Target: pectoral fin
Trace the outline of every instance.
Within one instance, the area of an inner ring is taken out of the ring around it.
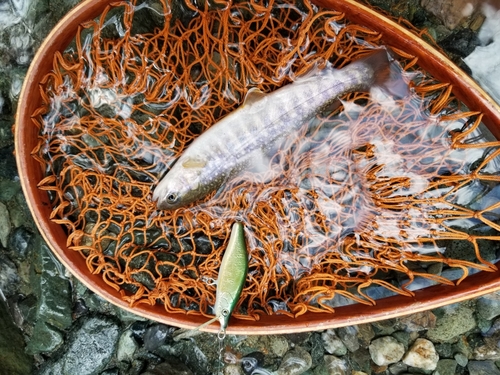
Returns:
[[[204,160],[193,158],[189,158],[184,161],[183,160],[182,166],[185,168],[202,168],[206,165],[206,161]]]

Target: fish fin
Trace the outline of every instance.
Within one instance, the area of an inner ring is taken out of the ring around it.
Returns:
[[[263,99],[266,95],[266,93],[255,87],[252,87],[247,93],[245,97],[243,105],[251,105]]]
[[[311,66],[306,72],[301,74],[297,76],[293,76],[292,79],[295,82],[304,82],[309,80],[315,77],[320,74],[324,69],[320,68],[318,62],[317,62]]]
[[[202,168],[206,165],[206,161],[200,159],[189,157],[181,163],[184,168]]]

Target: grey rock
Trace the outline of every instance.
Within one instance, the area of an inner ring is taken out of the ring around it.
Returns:
[[[321,334],[321,338],[322,338],[324,349],[327,353],[332,354],[338,356],[342,356],[347,354],[347,348],[342,341],[336,335],[334,330],[330,329]]]
[[[0,289],[3,293],[5,297],[9,297],[15,294],[17,290],[20,279],[18,274],[16,265],[4,254],[0,253]]]
[[[0,243],[3,247],[7,247],[8,240],[11,229],[11,224],[9,214],[9,212],[6,206],[6,205],[1,202],[0,203]]]
[[[345,327],[339,328],[337,331],[337,336],[339,337],[350,352],[354,352],[358,350],[360,346],[358,337],[357,335],[358,331],[357,326],[347,326]]]
[[[25,345],[22,333],[14,323],[9,313],[8,308],[4,301],[0,296],[0,374],[25,375],[31,374],[33,363],[33,358],[25,353],[24,348]]]
[[[437,366],[434,372],[433,371],[433,375],[455,375],[456,373],[457,362],[455,360],[451,359],[443,359],[438,361]]]
[[[193,375],[193,372],[184,364],[178,361],[171,357],[169,360],[161,364],[152,366],[145,372],[141,375]]]
[[[454,358],[458,365],[462,367],[466,367],[468,363],[468,357],[461,353],[456,353],[454,357]]]
[[[71,289],[69,280],[64,275],[64,268],[58,260],[53,255],[48,247],[42,239],[38,236],[34,253],[31,276],[31,282],[38,300],[38,312],[37,319],[46,323],[54,327],[62,330],[68,328],[72,323],[71,311],[72,303]]]
[[[391,375],[400,375],[407,372],[408,368],[409,367],[405,364],[401,362],[397,362],[399,363],[395,363],[389,366],[388,369]]]
[[[327,370],[329,375],[351,375],[351,368],[349,364],[347,359],[343,358],[339,358],[335,356],[329,355],[325,355],[324,359],[325,363],[325,366]]]
[[[390,336],[386,336],[373,340],[369,347],[370,355],[374,363],[380,366],[386,366],[393,363],[398,362],[403,356],[405,352],[404,346],[394,338]]]
[[[53,327],[49,325],[43,320],[37,320],[33,330],[33,332],[28,343],[26,347],[26,352],[33,355],[43,353],[49,353],[55,350],[60,347],[63,343],[63,336],[61,332]]]
[[[418,338],[403,357],[403,362],[409,366],[414,367],[425,370],[433,370],[436,368],[439,358],[439,357],[432,342],[426,339]]]
[[[8,242],[8,246],[13,258],[21,260],[25,260],[28,255],[32,249],[35,240],[35,236],[28,230],[22,226],[15,229],[14,230],[11,235]]]
[[[161,324],[155,324],[147,329],[144,335],[144,348],[149,351],[153,351],[165,343],[167,337],[171,334],[172,330],[171,328],[165,325]]]
[[[422,0],[421,3],[422,7],[440,19],[446,27],[452,30],[461,24],[468,17],[474,12],[477,6],[477,1],[465,0],[442,0],[438,1],[428,0]]]
[[[475,328],[477,326],[471,309],[465,306],[459,304],[457,305],[448,306],[442,309],[442,316],[437,318],[436,327],[430,329],[427,333],[427,338],[434,342],[451,342],[456,340],[461,335]]]
[[[299,375],[303,374],[311,367],[312,363],[312,359],[309,353],[304,349],[298,346],[297,347],[287,352],[282,361],[276,373],[278,375]]]
[[[500,371],[493,361],[469,361],[467,368],[469,370],[469,374],[472,375],[500,375]]]
[[[496,293],[492,293],[478,299],[476,303],[476,308],[478,315],[487,320],[491,320],[495,318],[500,315],[500,295]]]
[[[4,201],[6,202],[12,199],[16,194],[20,192],[20,186],[18,182],[4,177],[0,177],[0,201]],[[8,144],[12,144],[13,138],[11,141],[12,133],[10,128],[12,124],[9,124],[8,128],[1,125],[3,121],[0,121],[0,147]]]
[[[97,373],[103,369],[111,359],[115,350],[119,336],[119,328],[114,322],[98,317],[93,317],[84,322],[82,326],[73,334],[67,351],[61,360],[63,364],[63,375],[71,375],[75,374],[82,375],[92,375]]]
[[[118,361],[126,361],[131,362],[133,358],[134,354],[138,348],[138,344],[133,337],[133,331],[128,330],[123,332],[119,339],[117,351],[116,355]]]

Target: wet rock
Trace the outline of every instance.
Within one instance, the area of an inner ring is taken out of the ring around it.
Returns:
[[[470,361],[467,366],[470,375],[500,375],[500,371],[493,361]]]
[[[0,296],[0,374],[19,375],[31,374],[33,362],[33,358],[27,355],[24,350],[25,343],[21,331],[15,326],[9,313],[8,308],[4,301]]]
[[[457,362],[455,360],[451,359],[443,359],[438,361],[435,371],[434,370],[433,375],[455,375],[456,373]]]
[[[330,329],[324,332],[323,332],[321,336],[323,343],[324,348],[327,353],[332,354],[337,356],[341,356],[347,354],[347,348],[342,341],[336,335],[334,330]]]
[[[400,323],[404,325],[406,330],[410,332],[420,332],[420,331],[435,327],[436,323],[436,317],[432,311],[426,311],[413,314],[400,318]]]
[[[330,355],[325,355],[324,359],[326,368],[329,374],[340,375],[347,375],[351,374],[351,368],[347,360],[348,359],[340,358]]]
[[[305,350],[298,346],[296,348],[291,350],[287,352],[282,361],[276,373],[278,375],[300,375],[304,373],[311,367],[312,363],[312,359],[310,354]]]
[[[9,297],[15,294],[17,290],[20,279],[15,264],[4,254],[0,253],[0,289],[3,293],[5,297]]]
[[[419,338],[414,343],[408,351],[403,358],[403,362],[409,366],[414,367],[425,370],[433,370],[436,368],[439,358],[439,357],[434,347],[434,344],[430,341],[425,339]]]
[[[152,351],[163,345],[167,338],[172,332],[172,328],[162,324],[155,324],[147,329],[144,335],[144,348],[149,351]]]
[[[33,329],[33,332],[28,343],[26,347],[26,352],[33,355],[43,353],[49,353],[55,350],[60,347],[63,343],[63,337],[62,333],[58,330],[49,325],[43,320],[37,320],[35,325]]]
[[[343,327],[338,329],[337,332],[337,336],[339,337],[350,352],[354,352],[359,349],[360,346],[358,337],[357,335],[358,331],[357,326],[346,326],[348,327]]]
[[[1,202],[0,203],[0,243],[3,247],[7,247],[7,243],[11,229],[11,225],[9,216],[9,212],[6,206],[6,205]]]
[[[388,367],[389,373],[393,375],[399,375],[407,372],[408,368],[409,367],[405,364],[401,362],[399,362],[394,364],[393,364]]]
[[[28,230],[22,226],[15,229],[10,237],[8,242],[8,246],[13,258],[20,260],[25,260],[32,248],[34,240],[34,235]]]
[[[356,351],[350,354],[350,362],[353,368],[354,369],[368,373],[371,373],[371,357],[368,348],[361,348]]]
[[[441,316],[438,317],[435,327],[430,329],[427,333],[427,338],[434,342],[451,342],[457,339],[461,335],[476,327],[476,323],[473,315],[473,311],[466,306],[458,304],[445,307],[446,308],[439,309]]]
[[[371,342],[375,336],[374,328],[373,328],[372,324],[362,324],[357,326],[358,330],[358,331],[357,335],[359,344],[364,347],[368,347]]]
[[[468,357],[461,353],[456,353],[458,354],[455,354],[454,358],[458,365],[462,367],[466,367],[468,363]]]
[[[267,352],[271,356],[282,358],[286,354],[289,349],[290,344],[288,340],[284,336],[280,335],[271,335],[269,336],[250,336],[244,339],[241,344],[241,348],[246,350],[247,348],[252,351]]]
[[[487,320],[491,320],[495,318],[500,315],[500,295],[497,293],[492,293],[478,299],[476,303],[476,308],[478,315]]]
[[[459,25],[472,15],[477,8],[478,0],[421,0],[421,6],[441,20],[445,26],[451,30],[455,29]]]
[[[118,361],[123,361],[132,362],[134,354],[138,348],[138,344],[133,337],[133,331],[128,330],[123,332],[119,339],[117,351],[116,356]]]
[[[369,347],[370,355],[374,363],[380,366],[386,366],[393,363],[398,362],[403,356],[405,352],[404,346],[400,343],[394,338],[390,336],[385,336],[372,341]]]
[[[480,44],[476,34],[468,28],[464,28],[454,32],[438,43],[446,52],[456,55],[460,57],[465,57],[472,53],[476,47]]]
[[[62,363],[63,375],[70,375],[74,374],[85,375],[93,375],[104,369],[110,360],[115,350],[119,336],[119,329],[116,323],[106,319],[97,317],[93,317],[84,322],[82,326],[73,333],[68,350],[62,358]]]
[[[0,201],[8,202],[15,195],[20,192],[20,187],[19,183],[6,178],[0,177]],[[4,129],[4,126],[1,125],[2,121],[0,120],[0,147],[2,147],[3,143],[11,145],[13,142],[13,138],[10,142],[10,138],[12,135],[11,129],[12,123],[8,123],[8,129]],[[10,134],[7,136],[2,135],[4,132]]]
[[[167,361],[158,365],[151,366],[146,372],[142,373],[142,375],[193,375],[193,372],[184,364],[180,362],[174,358],[169,358]]]
[[[63,330],[69,327],[72,323],[71,313],[72,301],[70,282],[66,277],[64,268],[60,262],[55,258],[48,247],[42,239],[38,238],[34,253],[31,276],[31,283],[34,289],[38,302],[37,320],[45,322],[54,327]]]
[[[230,365],[226,365],[224,368],[223,374],[226,375],[244,375],[244,373],[240,366],[232,364],[228,364]]]

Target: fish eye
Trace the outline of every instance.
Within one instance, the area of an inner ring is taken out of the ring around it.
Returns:
[[[174,193],[169,193],[166,198],[167,203],[171,204],[175,204],[176,203],[178,199],[178,195]]]

